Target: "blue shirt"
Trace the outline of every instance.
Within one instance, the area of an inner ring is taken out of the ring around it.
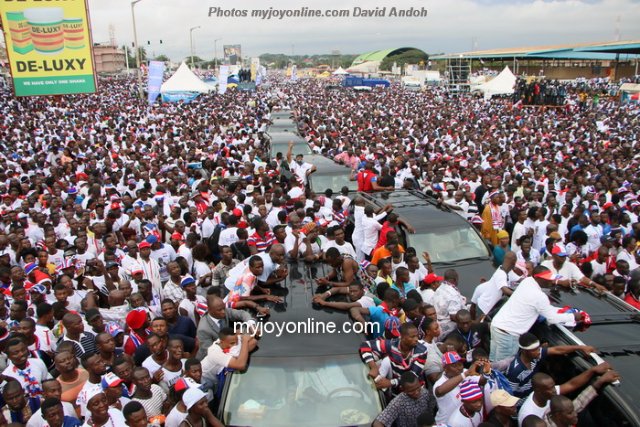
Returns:
[[[66,416],[64,416],[62,427],[78,427],[82,426],[82,423],[77,419],[72,417]]]
[[[173,334],[182,335],[194,338],[196,337],[197,330],[192,320],[185,316],[178,315],[177,318],[176,323],[170,327],[168,333]]]
[[[377,327],[372,334],[373,338],[378,338],[383,336],[385,328],[384,329],[385,321],[391,316],[383,310],[383,307],[379,306],[369,307],[369,313],[370,321],[376,323]]]
[[[410,283],[405,283],[403,288],[398,287],[394,282],[389,288],[394,289],[398,291],[400,295],[401,299],[406,299],[407,295],[411,290],[415,290],[416,289],[414,285]]]

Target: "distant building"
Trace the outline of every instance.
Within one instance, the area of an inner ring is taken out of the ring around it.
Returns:
[[[105,44],[94,44],[93,51],[94,52],[95,68],[97,73],[113,73],[123,71],[126,67],[125,52],[116,46]]]

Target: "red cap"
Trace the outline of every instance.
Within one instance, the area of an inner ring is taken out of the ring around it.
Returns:
[[[148,317],[148,314],[146,310],[142,308],[136,308],[127,314],[126,319],[126,324],[132,329],[140,329],[145,323]]]
[[[119,203],[115,202],[110,204],[110,210],[116,210],[121,209],[121,207]]]
[[[232,212],[233,215],[239,218],[243,216],[243,211],[238,208],[234,208]]]
[[[442,276],[438,276],[437,274],[433,273],[429,273],[428,275],[424,277],[423,281],[427,284],[429,285],[437,281],[441,281],[445,278]]]
[[[151,244],[147,241],[145,240],[138,244],[138,248],[140,249],[147,248],[151,248]]]
[[[180,241],[184,240],[183,235],[181,233],[175,232],[171,235],[171,239],[177,240]]]
[[[553,274],[551,270],[546,270],[544,271],[534,275],[533,277],[536,278],[538,278],[546,280],[553,280],[554,275]]]

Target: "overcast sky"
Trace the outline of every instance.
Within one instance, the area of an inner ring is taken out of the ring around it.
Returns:
[[[422,49],[429,53],[443,52],[450,53],[470,50],[568,43],[615,41],[618,27],[621,40],[640,39],[640,0],[548,0],[544,1],[514,0],[422,0],[367,1],[361,0],[318,0],[269,2],[253,0],[228,1],[184,0],[141,0],[135,7],[139,43],[151,53],[165,54],[176,62],[189,55],[189,29],[196,26],[202,27],[193,31],[195,53],[205,59],[212,59],[214,52],[214,40],[218,38],[218,56],[222,55],[221,44],[241,44],[243,56],[255,56],[265,53],[308,54],[328,53],[334,50],[356,54],[372,50],[408,46]],[[342,9],[387,7],[387,15],[392,5],[401,8],[427,8],[427,18],[355,18],[293,18],[262,20],[256,18],[208,17],[209,8],[231,9],[235,6],[249,11],[273,7],[279,9],[298,9],[304,7],[316,9]],[[89,0],[94,42],[106,42],[110,39],[109,28],[113,24],[117,44],[131,44],[133,37],[130,0]]]

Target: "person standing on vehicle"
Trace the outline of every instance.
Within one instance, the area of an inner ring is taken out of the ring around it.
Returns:
[[[317,170],[316,166],[309,163],[305,162],[303,158],[303,154],[297,154],[295,157],[295,162],[292,162],[293,154],[293,148],[294,144],[292,140],[289,143],[287,155],[287,162],[289,163],[291,172],[295,175],[298,181],[305,187],[308,185],[308,179],[309,175],[313,173]]]
[[[361,169],[356,175],[357,186],[357,190],[360,192],[387,191],[393,191],[395,187],[394,185],[384,187],[378,184],[378,177],[374,170],[374,166],[372,162],[368,161],[365,164],[364,169]]]
[[[529,331],[540,315],[544,316],[550,324],[565,323],[582,320],[584,314],[578,313],[558,313],[559,308],[552,306],[547,295],[542,291],[542,287],[550,287],[554,278],[552,271],[543,266],[538,266],[533,271],[533,276],[524,279],[508,300],[500,309],[493,319],[491,326],[491,343],[490,360],[495,361],[503,360],[516,354],[519,348],[518,341],[521,335]]]

